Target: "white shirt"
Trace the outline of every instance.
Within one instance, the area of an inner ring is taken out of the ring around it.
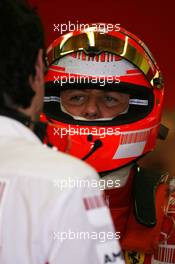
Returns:
[[[121,256],[117,239],[120,235],[115,233],[109,212],[109,210],[104,203],[101,192],[98,187],[98,175],[91,167],[76,159],[60,152],[56,152],[41,143],[34,133],[22,124],[17,121],[6,117],[0,116],[0,264],[69,264],[73,263],[80,264],[124,263]]]

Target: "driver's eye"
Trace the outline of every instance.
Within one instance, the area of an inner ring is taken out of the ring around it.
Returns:
[[[113,106],[118,104],[119,103],[118,99],[111,96],[104,96],[103,99],[104,103],[108,106]]]
[[[71,101],[69,102],[76,103],[81,103],[85,101],[85,96],[79,95],[74,95],[76,96],[72,96],[69,100]]]
[[[110,101],[119,101],[115,98],[110,96],[106,96],[105,95],[104,100],[112,102]]]

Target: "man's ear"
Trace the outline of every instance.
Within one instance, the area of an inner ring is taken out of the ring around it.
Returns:
[[[36,62],[35,67],[35,76],[31,76],[29,77],[29,81],[33,90],[36,92],[38,88],[39,86],[40,88],[41,81],[43,84],[44,75],[44,71],[43,54],[43,50],[41,49],[39,49]]]

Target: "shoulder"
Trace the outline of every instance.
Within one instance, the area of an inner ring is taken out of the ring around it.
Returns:
[[[60,208],[69,204],[74,205],[75,203],[82,202],[83,195],[96,195],[100,193],[99,188],[93,188],[84,181],[94,180],[98,183],[98,176],[94,169],[77,159],[61,152],[55,151],[41,144],[31,144],[31,142],[25,142],[15,141],[15,144],[11,143],[8,152],[8,159],[6,154],[1,156],[0,178],[0,182],[5,182],[7,187],[6,203],[9,204],[8,208],[17,203],[22,206],[21,210],[24,212],[29,209],[35,216],[41,215],[45,212],[53,212],[55,207],[57,212]]]
[[[71,177],[76,178],[98,179],[98,176],[94,169],[80,160],[67,154],[65,154],[59,151],[56,151],[42,144],[37,144],[33,143],[20,139],[8,143],[2,151],[0,155],[1,161],[1,165],[0,172],[7,174],[16,174],[21,175],[24,177],[30,176],[28,177],[40,178],[43,180],[52,180],[55,178],[63,179]]]

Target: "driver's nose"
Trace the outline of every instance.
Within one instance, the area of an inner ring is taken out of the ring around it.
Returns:
[[[87,119],[97,119],[102,117],[100,111],[99,107],[98,106],[98,102],[94,99],[89,99],[86,103],[83,109],[81,116]]]

